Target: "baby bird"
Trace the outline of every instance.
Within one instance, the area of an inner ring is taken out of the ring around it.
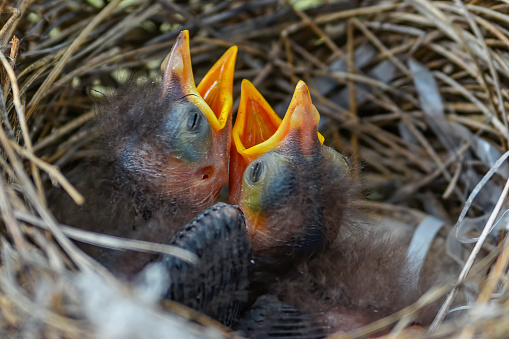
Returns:
[[[351,216],[351,201],[354,196],[354,186],[351,181],[348,162],[341,154],[322,144],[323,139],[318,132],[319,115],[311,100],[309,92],[303,81],[298,83],[287,113],[282,122],[251,83],[243,81],[241,101],[237,118],[232,134],[233,141],[230,177],[230,203],[237,204],[245,216],[247,231],[251,240],[256,271],[253,286],[255,296],[263,294],[244,316],[238,327],[246,336],[253,338],[279,337],[290,338],[318,338],[337,331],[349,331],[391,314],[414,302],[434,282],[433,278],[416,280],[412,271],[405,268],[408,242],[402,242],[376,231],[371,227],[355,221]],[[417,321],[424,326],[430,322],[432,312],[422,313]]]
[[[233,141],[231,160],[230,189],[230,203],[238,205],[245,216],[247,228],[253,247],[253,256],[256,264],[265,269],[274,269],[278,271],[298,262],[309,258],[316,253],[330,247],[336,238],[343,219],[343,213],[348,210],[348,197],[351,191],[349,165],[345,158],[331,148],[323,145],[323,138],[317,131],[319,116],[317,110],[312,106],[307,88],[304,82],[299,82],[285,117],[281,120],[249,81],[245,80],[242,84],[241,102],[232,135]]]
[[[100,107],[97,122],[101,137],[98,143],[100,158],[92,163],[78,167],[69,176],[86,199],[84,206],[75,207],[69,198],[60,192],[53,192],[49,200],[55,214],[61,222],[95,232],[141,240],[166,243],[196,215],[214,204],[222,186],[228,182],[228,165],[231,139],[233,75],[237,51],[236,46],[230,48],[207,73],[199,85],[195,86],[190,56],[188,31],[183,31],[161,66],[163,77],[161,84],[151,84],[127,89]],[[113,251],[93,246],[82,245],[87,252],[115,273],[129,277],[139,271],[153,256],[141,253]]]

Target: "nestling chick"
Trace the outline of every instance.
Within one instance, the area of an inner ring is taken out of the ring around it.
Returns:
[[[213,205],[221,188],[228,180],[228,164],[231,138],[232,98],[233,74],[237,50],[235,46],[229,49],[206,74],[199,86],[195,86],[191,64],[188,31],[183,31],[162,65],[163,81],[159,84],[153,84],[127,89],[100,107],[97,121],[101,136],[99,144],[100,158],[93,163],[79,167],[69,176],[86,199],[85,206],[75,207],[69,198],[58,191],[48,198],[55,214],[61,222],[88,230],[118,236],[167,244],[175,233],[200,212]],[[132,252],[127,253],[83,245],[86,251],[114,272],[129,276],[137,272],[151,259],[151,255]]]
[[[233,132],[233,143],[231,159],[230,192],[230,203],[239,205],[246,218],[246,223],[253,247],[253,256],[256,263],[261,266],[279,270],[302,259],[307,259],[317,252],[329,248],[337,235],[343,218],[343,214],[348,208],[348,198],[351,188],[348,163],[344,157],[329,147],[322,145],[323,139],[317,130],[319,114],[311,103],[307,87],[303,82],[299,82],[285,117],[282,122],[251,83],[245,80],[242,85],[241,103]]]
[[[308,89],[303,82],[299,82],[285,117],[281,122],[263,98],[249,82],[243,81],[239,113],[232,134],[233,141],[230,180],[231,203],[237,204],[245,215],[247,228],[253,247],[253,258],[257,267],[255,289],[263,295],[241,321],[239,328],[249,337],[264,338],[272,336],[288,338],[321,337],[336,331],[349,331],[396,312],[415,301],[435,282],[435,276],[431,275],[416,282],[410,275],[415,271],[405,269],[408,242],[382,235],[373,228],[355,221],[349,214],[354,191],[348,163],[344,157],[331,148],[323,145],[318,130],[319,115],[311,100]],[[424,326],[432,320],[433,310],[421,314],[417,321]],[[433,271],[428,267],[424,267],[427,273]]]

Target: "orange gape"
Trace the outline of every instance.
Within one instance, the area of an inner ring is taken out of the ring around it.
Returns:
[[[242,177],[247,166],[260,156],[281,146],[284,139],[290,135],[290,115],[297,107],[312,106],[311,101],[303,102],[308,97],[306,85],[301,81],[298,85],[284,120],[279,117],[250,81],[243,80],[241,90],[241,100],[234,128],[232,133],[233,145],[231,153],[230,197],[229,202],[233,204],[239,204]],[[295,128],[302,122],[305,131],[309,131],[310,137],[306,137],[308,149],[315,127],[313,121],[307,121],[305,116],[300,115],[293,122]],[[317,133],[318,139],[323,144],[324,137]]]
[[[241,88],[241,99],[234,129],[232,133],[232,139],[233,147],[231,148],[230,163],[229,204],[240,204],[241,195],[242,176],[248,164],[258,157],[259,153],[250,154],[249,150],[258,145],[262,144],[271,137],[272,137],[280,125],[282,121],[263,97],[252,84],[247,80],[243,80]]]

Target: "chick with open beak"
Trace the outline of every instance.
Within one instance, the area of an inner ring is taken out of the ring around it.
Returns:
[[[85,206],[71,208],[72,202],[61,193],[51,196],[49,200],[57,217],[61,222],[95,232],[141,240],[168,243],[175,233],[199,213],[213,205],[222,186],[228,182],[228,165],[231,139],[233,75],[237,51],[236,46],[230,48],[207,73],[199,85],[195,86],[191,64],[188,32],[183,30],[162,65],[163,80],[159,85],[154,83],[119,90],[119,94],[100,106],[97,121],[101,137],[99,143],[99,159],[93,163],[76,168],[69,176],[86,198]],[[152,257],[148,254],[112,251],[92,246],[84,246],[87,252],[115,272],[130,275],[140,270]]]
[[[301,80],[297,85],[291,102],[283,121],[279,118],[251,83],[245,80],[242,84],[241,101],[237,118],[232,134],[233,143],[231,159],[230,188],[230,204],[237,204],[245,216],[247,229],[252,243],[254,260],[258,266],[277,270],[295,265],[302,259],[308,258],[317,252],[330,246],[337,236],[343,215],[348,203],[348,194],[351,188],[349,165],[343,156],[331,148],[323,145],[323,138],[318,132],[319,115],[311,100],[307,86]]]
[[[408,259],[409,235],[392,237],[365,220],[352,218],[352,200],[355,186],[351,182],[348,162],[341,154],[322,144],[323,139],[318,132],[319,115],[311,100],[308,89],[302,81],[298,83],[288,110],[282,121],[278,117],[251,83],[243,81],[241,99],[237,120],[231,134],[233,140],[230,175],[230,203],[237,204],[245,215],[247,231],[252,243],[255,268],[251,293],[257,300],[242,317],[236,329],[249,338],[320,338],[337,331],[350,331],[392,314],[413,303],[427,290],[442,279],[432,266],[436,261],[427,261],[423,268],[425,274],[415,278],[412,258]],[[415,319],[417,324],[425,325],[430,324],[439,302],[421,310]],[[378,335],[389,330],[384,328]]]
[[[117,112],[109,105],[103,108],[109,118],[103,121],[103,126],[117,128],[116,124],[110,124],[110,120],[119,119],[118,115],[123,115],[124,134],[109,130],[111,137],[110,144],[114,152],[114,164],[124,187],[129,186],[152,203],[158,201],[164,205],[174,205],[178,199],[178,205],[186,208],[178,212],[186,215],[187,221],[198,212],[212,205],[222,186],[228,182],[228,166],[231,132],[231,121],[233,76],[237,47],[231,47],[209,71],[197,88],[194,81],[190,57],[188,31],[183,31],[178,38],[172,50],[162,64],[163,80],[161,84],[151,89],[135,102],[124,100],[114,103]]]

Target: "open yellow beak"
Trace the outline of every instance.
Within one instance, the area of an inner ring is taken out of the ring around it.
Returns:
[[[230,166],[230,203],[235,204],[240,203],[242,179],[244,171],[249,164],[262,155],[285,145],[290,146],[293,141],[296,147],[300,148],[301,152],[305,155],[312,151],[312,144],[317,141],[323,144],[324,138],[318,131],[319,114],[313,104],[306,84],[301,80],[297,85],[291,103],[283,120],[280,119],[271,107],[250,81],[243,80],[241,90],[241,99],[236,121],[232,131],[233,146],[231,151]]]
[[[163,74],[163,95],[169,95],[175,97],[181,97],[185,96],[200,109],[207,118],[214,132],[222,130],[226,125],[232,114],[232,105],[233,101],[232,97],[234,70],[238,46],[231,46],[207,73],[197,88],[193,76],[190,54],[189,41],[189,32],[186,30],[180,33],[175,44],[172,49],[161,65],[161,69]]]

